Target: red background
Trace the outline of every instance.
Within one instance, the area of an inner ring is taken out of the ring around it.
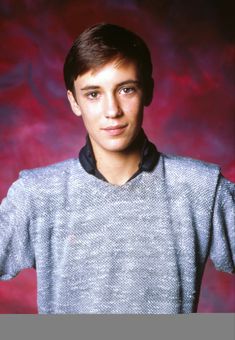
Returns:
[[[140,34],[147,42],[152,52],[154,67],[155,95],[152,105],[146,110],[144,124],[145,131],[160,151],[187,156],[219,164],[224,175],[235,182],[235,146],[234,133],[235,129],[234,116],[235,101],[234,96],[234,63],[235,59],[234,24],[232,1],[203,0],[191,1],[139,1],[135,0],[119,1],[27,0],[2,0],[0,4],[0,35],[1,39],[0,62],[0,200],[5,196],[9,187],[22,169],[42,166],[76,156],[84,141],[85,131],[81,121],[72,114],[66,100],[62,74],[64,58],[74,39],[87,26],[103,21],[120,24]],[[235,312],[234,276],[228,274],[216,272],[209,260],[204,276],[198,312]],[[0,313],[36,313],[36,273],[32,270],[25,270],[12,280],[0,283]]]

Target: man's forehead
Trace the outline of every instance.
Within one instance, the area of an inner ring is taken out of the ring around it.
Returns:
[[[138,70],[135,62],[125,59],[115,59],[96,67],[90,69],[86,72],[78,76],[75,80],[75,82],[81,80],[85,81],[86,80],[98,79],[101,80],[106,77],[110,77],[114,76],[116,77],[120,74],[125,77],[131,74],[133,78],[133,80],[137,80],[138,78]]]
[[[89,73],[93,75],[99,72],[103,69],[107,67],[108,65],[112,65],[114,69],[115,68],[118,69],[118,68],[125,67],[133,65],[133,67],[137,67],[137,63],[135,61],[122,56],[115,56],[115,58],[113,58],[99,65],[96,65],[87,70],[85,73],[81,74],[82,75],[86,73]]]

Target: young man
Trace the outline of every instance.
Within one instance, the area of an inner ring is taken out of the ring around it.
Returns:
[[[0,274],[2,280],[10,279],[24,268],[35,267],[37,271],[39,313],[119,313],[170,314],[196,312],[204,264],[209,256],[220,271],[234,272],[235,251],[234,228],[234,209],[235,186],[221,176],[217,166],[179,157],[160,154],[141,129],[144,107],[151,103],[153,88],[151,57],[145,44],[138,36],[123,28],[108,24],[100,24],[88,29],[79,36],[69,52],[64,65],[64,75],[69,103],[74,113],[82,118],[88,133],[86,144],[81,150],[78,158],[43,168],[21,172],[20,178],[12,186],[2,203],[0,213]]]

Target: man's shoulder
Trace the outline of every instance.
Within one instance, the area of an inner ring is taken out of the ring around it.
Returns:
[[[217,164],[204,161],[196,159],[189,157],[181,156],[170,154],[166,154],[162,153],[162,157],[164,161],[165,164],[171,167],[176,167],[180,169],[189,170],[194,170],[207,171],[217,172],[221,169],[220,168]]]
[[[166,175],[171,178],[177,181],[197,181],[198,184],[199,179],[203,183],[210,181],[211,183],[214,179],[214,182],[217,182],[218,177],[220,173],[220,167],[216,164],[207,162],[200,160],[195,159],[188,157],[174,155],[168,154],[162,154],[163,167],[164,167]]]
[[[64,176],[71,173],[71,172],[78,163],[78,159],[74,158],[72,158],[60,162],[45,166],[31,169],[26,169],[21,171],[19,175],[19,177],[23,179],[36,180],[50,179],[60,176],[58,177]]]

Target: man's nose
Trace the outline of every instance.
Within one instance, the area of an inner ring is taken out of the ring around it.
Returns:
[[[108,118],[113,118],[118,117],[122,115],[122,111],[120,105],[120,104],[115,94],[111,94],[107,96],[106,100],[105,117]]]

